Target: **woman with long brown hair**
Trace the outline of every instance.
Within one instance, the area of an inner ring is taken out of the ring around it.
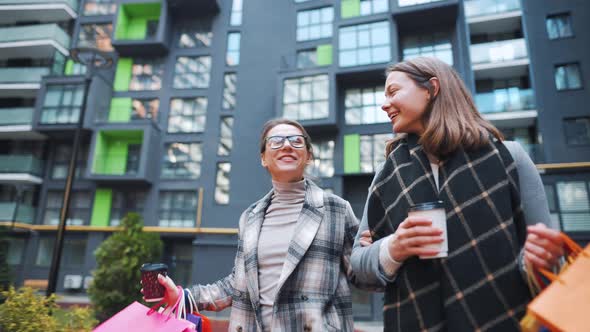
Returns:
[[[562,245],[557,231],[549,229],[549,213],[540,177],[528,155],[517,143],[503,140],[502,134],[478,112],[471,96],[457,73],[450,66],[435,58],[419,57],[392,65],[386,70],[385,99],[382,108],[391,120],[396,137],[386,146],[387,161],[377,172],[371,186],[353,253],[353,269],[360,273],[370,274],[385,285],[384,325],[386,331],[517,331],[530,296],[526,285],[524,263],[551,268],[562,254]],[[408,216],[408,211],[426,202],[436,202],[446,216],[447,254],[431,246],[444,242],[443,229],[433,226],[432,218]],[[359,247],[365,234],[372,234],[374,244],[367,250]]]

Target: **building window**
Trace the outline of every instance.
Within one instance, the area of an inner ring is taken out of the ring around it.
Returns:
[[[166,144],[165,149],[165,153],[163,156],[161,177],[167,179],[196,179],[200,177],[201,169],[201,163],[203,158],[202,153],[202,145],[199,143],[182,143],[176,142]]]
[[[173,87],[177,89],[208,88],[210,79],[211,60],[211,56],[190,57],[186,57],[178,57],[175,66],[175,71]]]
[[[107,52],[113,51],[113,48],[111,44],[112,24],[85,24],[80,26],[77,45],[79,47],[86,47],[95,48]]]
[[[242,24],[242,7],[243,5],[242,0],[233,0],[230,19],[230,25],[233,26],[238,26]]]
[[[134,60],[132,68],[132,75],[129,90],[133,91],[150,90],[158,90],[161,88],[163,69],[162,61],[158,60],[156,61],[149,59],[140,59],[138,58]]]
[[[164,227],[195,227],[195,223],[197,215],[197,204],[198,206],[197,193],[194,191],[160,191],[159,208],[159,226]]]
[[[311,76],[284,80],[283,103],[283,116],[290,119],[301,120],[323,119],[328,117],[329,113],[328,103],[329,91],[329,83],[327,75],[319,75],[315,76]]]
[[[198,97],[196,98],[184,99],[176,98],[171,100],[168,124],[168,133],[183,133],[200,132],[204,131],[206,119],[207,101],[206,97]]]
[[[221,117],[220,126],[220,138],[218,148],[218,153],[217,151],[218,156],[227,156],[231,153],[233,145],[232,134],[233,136],[233,130],[234,118],[230,116]]]
[[[309,68],[317,66],[317,54],[316,49],[311,49],[313,50],[306,50],[298,51],[297,54],[297,68],[302,69]]]
[[[339,29],[339,63],[341,67],[353,66],[387,62],[391,60],[390,40],[389,23],[386,21],[372,23],[345,27]]]
[[[589,192],[588,186],[590,183],[582,181],[571,181],[567,182],[558,182],[556,185],[563,229],[565,232],[590,231],[590,205],[588,192]]]
[[[210,47],[213,36],[210,23],[205,24],[199,23],[195,23],[191,22],[191,24],[186,24],[181,26],[179,35],[177,43],[177,48],[189,48]]]
[[[115,191],[114,189],[112,199],[110,217],[110,226],[118,226],[121,224],[121,220],[129,213],[133,212],[141,215],[144,209],[147,193],[142,191]]]
[[[360,14],[361,16],[370,15],[378,13],[387,12],[388,10],[388,1],[386,0],[360,0]]]
[[[334,140],[328,140],[324,141],[319,141],[315,143],[312,143],[314,156],[313,165],[307,170],[310,175],[317,177],[332,177],[334,173]]]
[[[84,4],[84,8],[83,13],[85,16],[106,15],[115,14],[117,7],[113,0],[86,0]]]
[[[401,7],[416,5],[434,2],[440,1],[442,0],[398,0],[398,4],[400,8]]]
[[[226,61],[227,66],[234,66],[239,65],[240,51],[240,44],[241,34],[237,32],[233,32],[228,34],[227,48]]]
[[[63,266],[72,267],[79,267],[84,266],[87,243],[87,239],[77,238],[65,238],[63,245],[63,253],[61,263]],[[39,244],[35,264],[40,267],[49,267],[51,264],[55,241],[55,237],[43,237],[39,239]]]
[[[378,134],[374,135],[360,135],[360,169],[362,173],[374,173],[378,166],[385,161],[385,144],[387,140],[391,139],[392,135],[390,134]]]
[[[85,225],[90,218],[91,202],[91,196],[89,192],[83,191],[73,191],[71,194],[68,214],[68,218],[66,222],[67,225]],[[58,225],[64,195],[63,191],[49,191],[47,194],[45,211],[43,223],[47,225]]]
[[[590,145],[590,117],[580,117],[578,118],[565,119],[564,122],[566,141],[568,145]]]
[[[332,36],[333,22],[333,7],[325,7],[317,9],[301,11],[297,12],[297,26],[296,37],[297,41],[303,41],[324,38],[328,38]]]
[[[582,83],[580,70],[578,62],[569,64],[559,65],[555,67],[555,82],[557,90],[561,91],[565,90],[569,90],[582,88]]]
[[[78,122],[81,107],[83,99],[84,87],[81,85],[48,85],[43,103],[41,118],[39,123],[46,124],[73,124]]]
[[[351,89],[345,91],[345,121],[347,125],[354,125],[380,123],[386,123],[390,121],[386,113],[380,108],[384,100],[383,87],[373,87],[375,88]]]
[[[236,102],[236,91],[237,75],[234,73],[226,73],[224,76],[224,81],[223,100],[222,105],[223,109],[231,110],[235,108]]]
[[[124,122],[150,120],[156,123],[158,123],[159,99],[148,99],[112,98],[110,108],[106,109],[97,110],[97,122]]]
[[[549,212],[550,212],[551,228],[557,229],[561,229],[559,218],[559,212],[555,190],[554,185],[548,184],[544,184],[544,189],[546,196],[548,204]]]
[[[426,35],[407,37],[403,39],[403,59],[406,60],[421,56],[428,56],[435,57],[452,66],[453,64],[453,56],[451,40],[447,33],[435,33]]]
[[[43,237],[39,239],[39,242],[35,265],[42,267],[48,267],[51,265],[53,249],[55,240],[54,238]]]
[[[132,99],[132,108],[131,119],[132,121],[137,120],[143,120],[147,119],[157,123],[158,121],[159,99]]]
[[[216,203],[225,205],[229,204],[230,198],[230,181],[231,163],[227,162],[217,163],[216,185],[215,192],[215,199]]]
[[[21,265],[23,261],[23,256],[25,249],[25,238],[8,238],[8,250],[6,258],[6,264],[13,266]]]
[[[571,16],[570,14],[559,14],[547,16],[546,21],[546,26],[547,32],[549,39],[557,39],[561,38],[572,37],[573,35]]]
[[[57,180],[66,179],[70,160],[72,153],[72,145],[64,143],[55,146],[53,162],[50,173],[51,179]],[[88,160],[88,145],[81,145],[78,152],[76,170],[75,177],[78,178],[84,177],[86,169],[86,165]]]

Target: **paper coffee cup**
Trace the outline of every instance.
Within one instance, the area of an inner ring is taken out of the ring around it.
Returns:
[[[443,243],[425,245],[424,247],[430,249],[438,250],[440,252],[436,255],[430,256],[418,256],[422,259],[428,259],[446,257],[448,256],[448,238],[447,231],[446,214],[442,201],[429,202],[417,204],[409,208],[408,216],[425,218],[432,221],[432,226],[442,230]]]

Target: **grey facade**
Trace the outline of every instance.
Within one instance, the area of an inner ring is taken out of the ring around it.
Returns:
[[[590,239],[590,120],[588,85],[590,81],[590,3],[584,0],[555,1],[511,0],[443,0],[433,1],[385,0],[302,0],[276,1],[254,0],[169,0],[81,1],[34,1],[48,6],[58,4],[61,10],[20,9],[22,16],[11,15],[11,1],[0,1],[0,73],[25,73],[27,67],[42,71],[16,82],[0,78],[0,220],[9,226],[16,221],[12,234],[10,258],[18,284],[34,279],[47,279],[52,243],[72,138],[79,114],[84,71],[72,63],[62,51],[72,47],[94,46],[112,52],[116,65],[92,78],[83,127],[83,146],[79,160],[58,288],[59,293],[84,295],[84,287],[65,275],[88,277],[95,264],[92,251],[112,232],[125,211],[140,211],[149,230],[159,232],[166,245],[164,261],[172,267],[171,275],[180,283],[211,282],[230,273],[237,242],[237,224],[241,212],[271,189],[270,179],[260,164],[258,133],[266,120],[284,115],[302,121],[316,144],[316,165],[310,171],[320,185],[349,200],[360,219],[374,167],[383,159],[384,140],[391,135],[391,124],[379,117],[385,65],[416,55],[436,55],[454,66],[473,92],[479,110],[510,138],[523,143],[542,174],[555,223],[583,243]],[[355,292],[355,314],[359,320],[380,320],[380,295]],[[41,45],[14,46],[15,28],[48,24],[60,31],[52,35],[38,33]],[[9,17],[24,17],[18,23]]]

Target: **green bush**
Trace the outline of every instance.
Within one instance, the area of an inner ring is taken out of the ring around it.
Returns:
[[[7,259],[9,247],[9,242],[6,236],[7,231],[5,227],[0,227],[0,291],[4,291],[7,290],[12,281],[10,268],[7,262]],[[0,304],[4,302],[4,297],[0,294]]]
[[[18,290],[11,286],[8,291],[2,292],[6,300],[0,307],[0,330],[4,332],[39,332],[37,331],[52,332],[57,331],[58,324],[56,319],[51,314],[57,307],[55,303],[55,294],[48,298],[37,295],[32,288],[24,287]]]
[[[143,222],[137,213],[129,213],[121,222],[123,229],[113,234],[98,247],[95,252],[97,267],[93,273],[94,278],[88,289],[88,293],[99,320],[104,321],[133,302],[141,300],[140,271],[141,265],[146,262],[154,262],[160,259],[163,247],[159,234],[142,232]]]
[[[59,309],[55,303],[56,297],[54,293],[48,298],[42,295],[38,295],[32,288],[27,287],[23,287],[18,290],[11,286],[8,290],[2,293],[6,298],[5,304],[0,305],[0,331],[5,332],[89,332],[98,324],[92,311],[87,308],[80,308],[76,307],[69,309]]]

